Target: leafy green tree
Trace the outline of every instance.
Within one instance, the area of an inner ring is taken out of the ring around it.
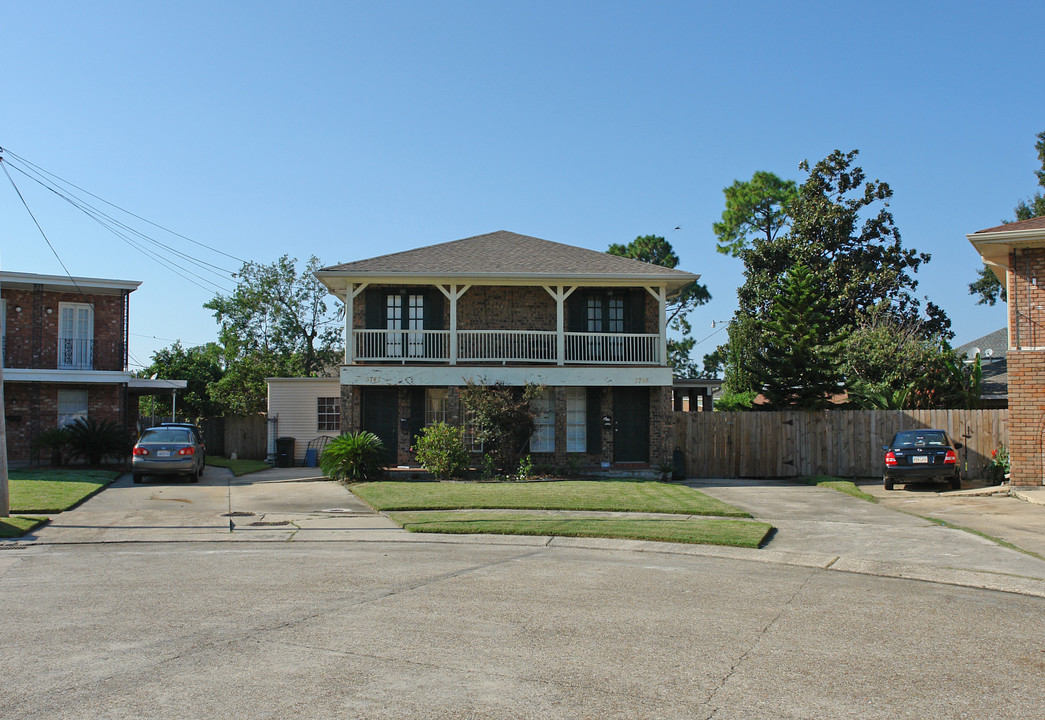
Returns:
[[[771,239],[759,236],[743,252],[745,283],[737,290],[740,308],[730,328],[726,360],[726,389],[733,393],[758,389],[751,360],[767,346],[761,323],[768,317],[780,289],[777,280],[798,264],[807,267],[817,279],[822,296],[830,298],[832,311],[825,320],[825,337],[844,335],[859,325],[861,318],[872,312],[886,312],[902,322],[914,321],[926,337],[951,338],[950,323],[943,310],[929,301],[924,311],[914,293],[918,283],[913,276],[930,255],[905,248],[887,206],[893,191],[882,181],[867,181],[862,168],[852,165],[858,151],[846,153],[837,150],[812,167],[805,161],[800,166],[808,175],[787,207],[791,229]]]
[[[697,369],[690,356],[691,351],[695,344],[695,339],[691,337],[692,329],[687,317],[695,308],[708,302],[711,298],[707,286],[695,281],[680,290],[668,303],[666,310],[666,318],[669,328],[679,333],[681,338],[668,338],[668,362],[678,376],[689,377],[697,376]],[[663,237],[654,235],[638,236],[630,243],[626,245],[618,243],[611,244],[607,250],[608,254],[626,257],[674,269],[680,261],[671,244]]]
[[[460,399],[466,409],[475,440],[482,443],[485,451],[493,460],[495,466],[503,472],[510,473],[516,469],[534,431],[537,412],[532,402],[543,393],[543,386],[528,384],[521,388],[508,386],[499,381],[491,385],[468,380],[466,386],[460,390]]]
[[[187,388],[177,394],[177,408],[183,416],[194,420],[223,414],[227,408],[211,396],[211,387],[225,375],[221,365],[222,349],[214,343],[184,349],[179,340],[167,348],[161,349],[152,354],[152,364],[138,373],[139,377],[147,378],[187,380]],[[170,415],[172,398],[168,395],[142,397],[139,410],[143,416],[159,415],[164,416]]]
[[[316,257],[311,257],[301,273],[297,271],[296,260],[284,255],[272,264],[245,263],[237,276],[240,282],[229,296],[217,295],[203,307],[212,310],[219,323],[219,339],[222,350],[220,361],[224,369],[222,377],[211,385],[211,397],[229,413],[246,414],[263,411],[266,400],[265,377],[320,376],[335,365],[343,352],[342,325],[326,305],[327,291],[312,273],[322,266]]]
[[[753,373],[755,381],[771,408],[820,409],[828,405],[831,397],[842,391],[841,358],[842,335],[831,329],[832,298],[823,294],[813,270],[799,263],[791,267],[777,285],[777,292],[769,312],[759,325],[764,341],[753,357]]]
[[[748,246],[752,237],[764,238],[766,242],[773,242],[779,234],[789,223],[789,205],[797,197],[797,188],[794,181],[782,179],[770,172],[758,171],[747,182],[738,180],[723,190],[726,200],[726,207],[719,222],[713,223],[713,230],[717,238],[717,248],[719,252],[739,258]]]
[[[978,297],[977,304],[995,305],[997,300],[1007,301],[1005,289],[997,277],[985,263],[980,270],[977,279],[969,285],[969,293]],[[1020,200],[1014,209],[1017,221],[1029,220],[1033,218],[1045,216],[1045,194],[1037,192],[1027,200]],[[1038,140],[1035,146],[1042,169],[1035,171],[1039,187],[1045,188],[1045,130],[1037,135]],[[1003,221],[1004,224],[1011,221]]]
[[[235,290],[228,296],[217,295],[203,307],[213,310],[220,327],[219,338],[226,352],[226,365],[254,353],[271,353],[287,358],[293,358],[293,363],[280,363],[293,366],[298,374],[316,377],[336,361],[342,350],[341,325],[326,304],[327,290],[312,274],[322,266],[315,256],[311,257],[300,274],[296,269],[296,260],[284,255],[270,265],[246,262],[237,275],[239,282]]]

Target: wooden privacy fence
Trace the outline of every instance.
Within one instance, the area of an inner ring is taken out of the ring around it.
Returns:
[[[844,477],[880,477],[883,467],[883,447],[898,430],[926,428],[943,429],[956,441],[966,446],[958,452],[964,478],[981,478],[994,450],[1008,443],[1008,410],[912,410],[733,412],[675,413],[676,446],[684,452],[687,477],[788,477],[823,474]]]

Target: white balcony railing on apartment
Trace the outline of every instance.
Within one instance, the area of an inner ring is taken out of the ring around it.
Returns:
[[[660,336],[649,334],[597,333],[565,333],[566,351],[565,363],[592,364],[632,364],[651,365],[660,363]]]
[[[439,330],[353,330],[355,360],[364,361],[435,362],[449,362],[449,331]]]
[[[458,331],[458,360],[463,362],[492,361],[508,363],[523,362],[557,362],[557,346],[555,331],[510,331],[488,330]]]
[[[457,362],[544,363],[559,363],[556,331],[463,330],[457,332]],[[445,330],[358,330],[353,330],[353,357],[355,361],[410,363],[419,362],[450,363],[450,349],[451,333]],[[601,365],[662,365],[659,334],[593,333],[564,333],[565,351],[563,363]]]

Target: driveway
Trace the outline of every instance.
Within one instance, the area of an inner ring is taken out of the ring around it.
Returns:
[[[320,478],[312,468],[276,468],[236,478],[226,469],[208,467],[200,484],[156,479],[136,486],[127,475],[74,511],[62,513],[30,537],[39,544],[138,542],[309,542],[344,540],[382,542],[576,547],[743,559],[1003,590],[1045,597],[1045,561],[969,533],[938,525],[918,517],[822,488],[779,481],[716,480],[689,481],[691,486],[745,510],[778,528],[761,550],[592,538],[434,535],[407,533],[385,516],[375,512],[339,484]],[[1034,506],[1035,513],[1020,515],[1024,522],[1045,521],[1045,506]]]

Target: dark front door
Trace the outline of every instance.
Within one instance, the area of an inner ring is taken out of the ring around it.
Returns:
[[[397,462],[397,449],[398,435],[397,431],[398,399],[398,394],[396,390],[364,390],[362,396],[362,429],[373,433],[381,439],[388,451],[387,460],[390,464]]]
[[[613,456],[614,462],[649,462],[649,393],[648,388],[618,387],[613,389],[613,417],[614,433]]]

